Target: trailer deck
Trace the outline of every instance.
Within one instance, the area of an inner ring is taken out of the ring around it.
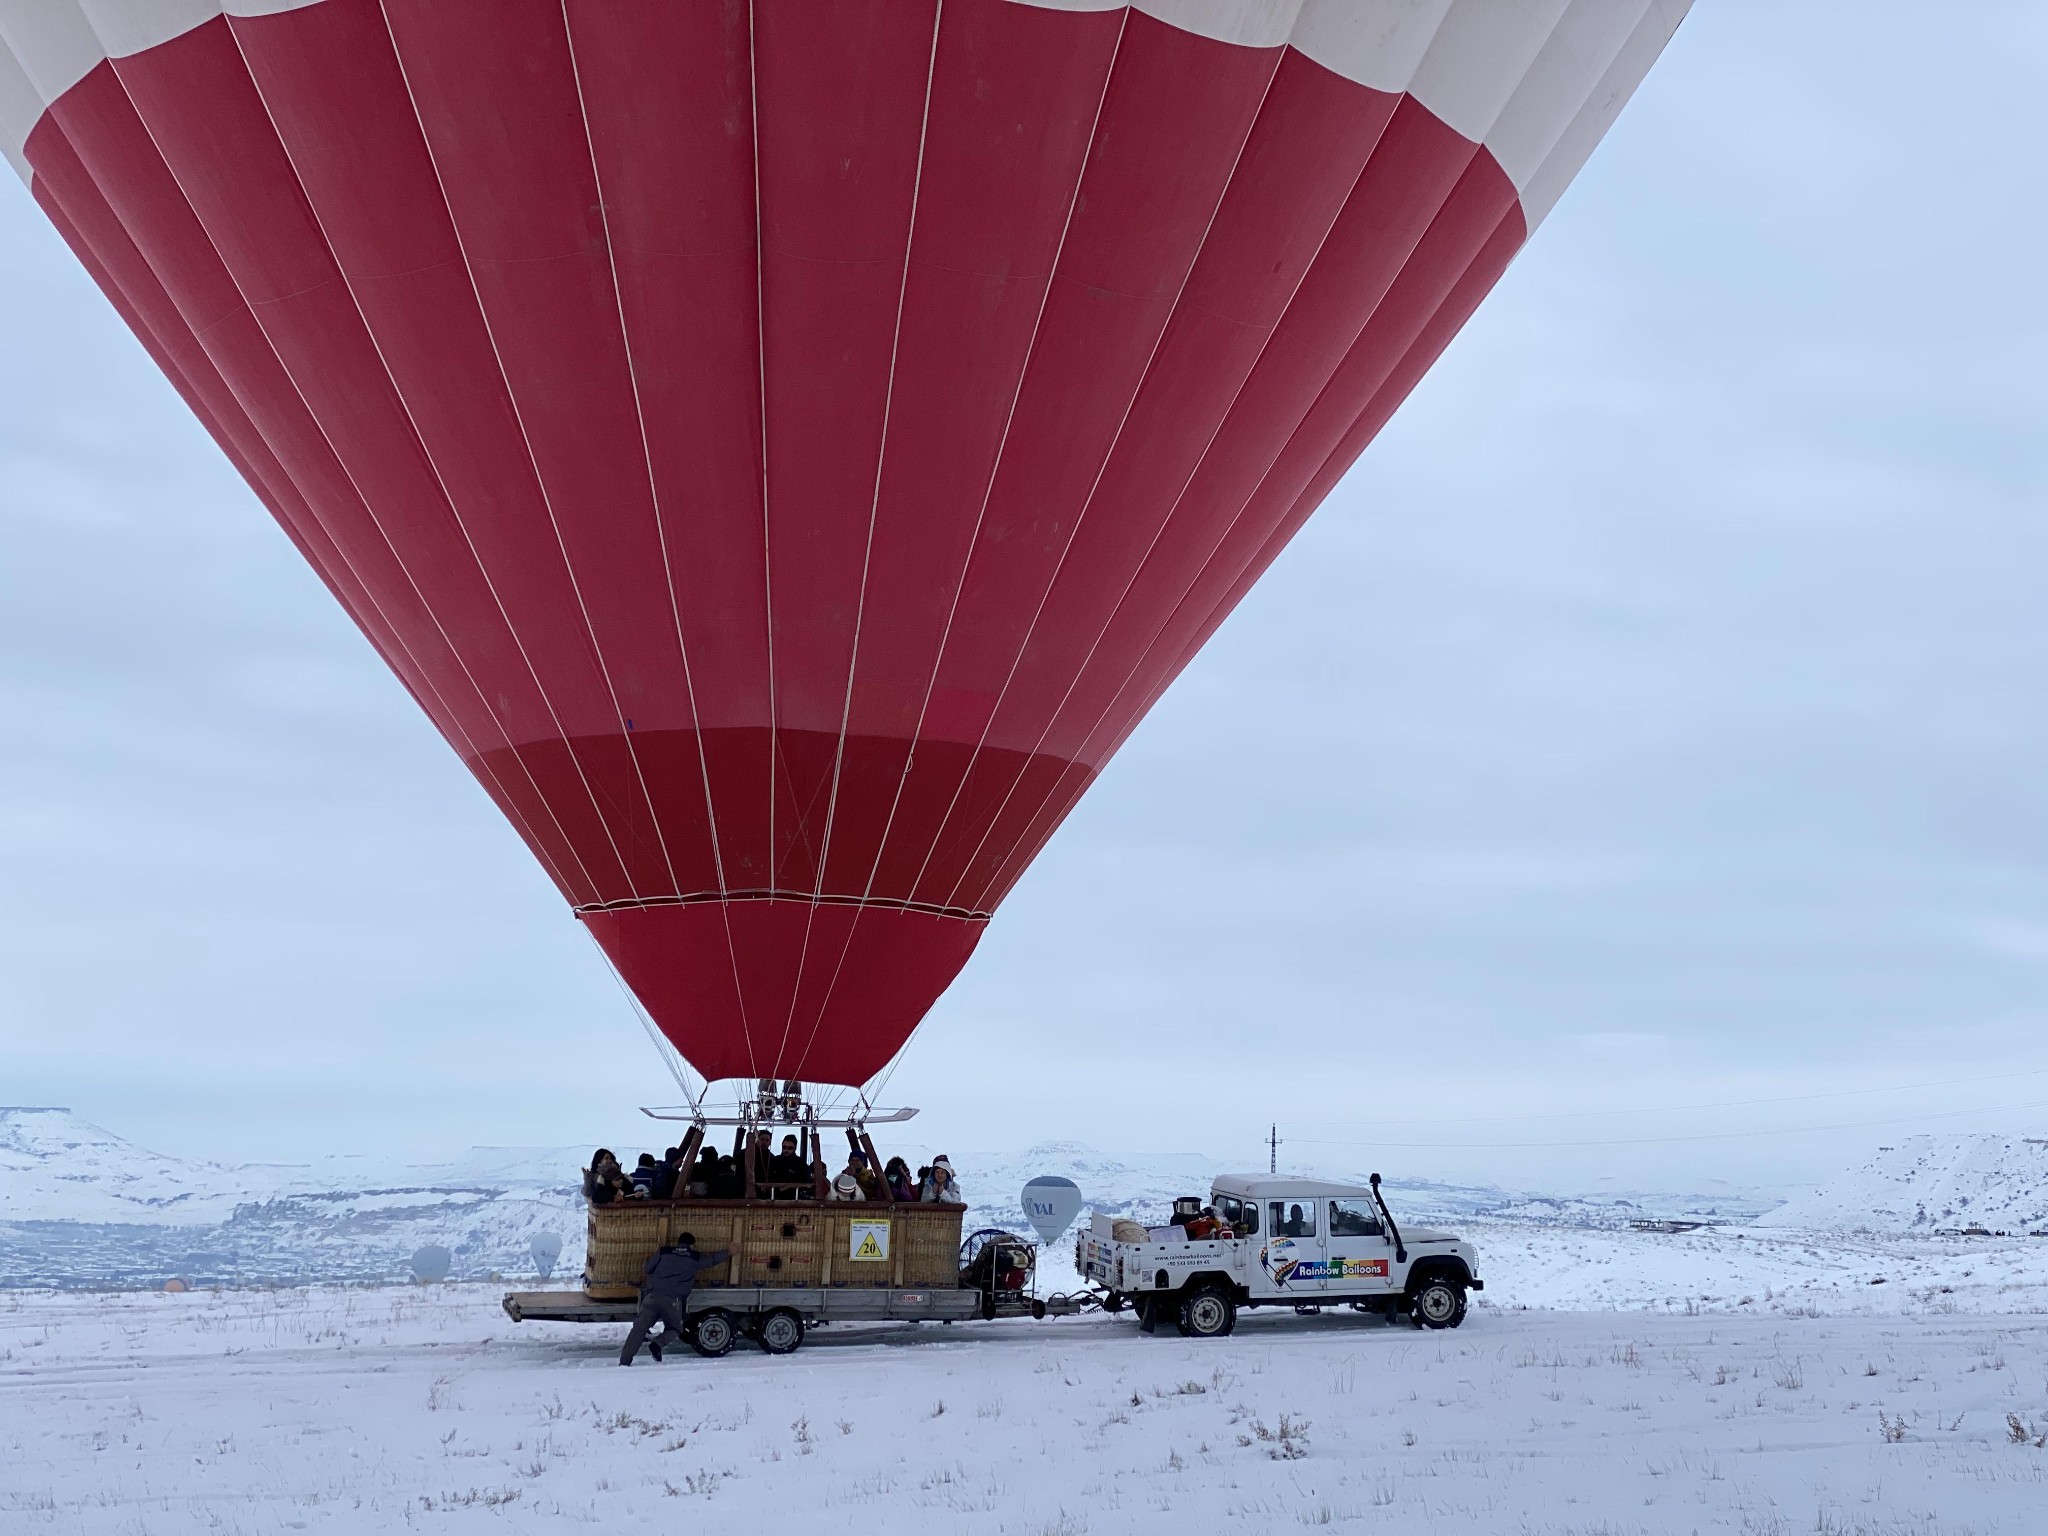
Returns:
[[[700,1287],[692,1292],[688,1305],[690,1315],[717,1309],[737,1316],[758,1315],[782,1308],[797,1313],[805,1322],[958,1320],[978,1316],[981,1302],[980,1292],[955,1288],[922,1288]],[[638,1309],[633,1301],[594,1300],[579,1291],[514,1292],[504,1297],[503,1308],[512,1321],[554,1321],[584,1323],[630,1323]]]

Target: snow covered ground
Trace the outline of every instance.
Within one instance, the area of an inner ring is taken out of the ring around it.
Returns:
[[[526,1240],[550,1229],[568,1239],[557,1285],[580,1272],[578,1149],[481,1149],[447,1165],[377,1169],[360,1160],[231,1168],[156,1156],[61,1110],[0,1110],[0,1536],[223,1536],[274,1532],[547,1531],[638,1522],[897,1533],[1267,1532],[1307,1526],[1520,1536],[2048,1536],[2048,1238],[2013,1235],[2048,1224],[2048,1158],[2025,1136],[1901,1140],[1813,1194],[1530,1194],[1391,1178],[1396,1214],[1442,1222],[1477,1242],[1487,1288],[1463,1330],[1439,1336],[1358,1317],[1255,1313],[1225,1342],[1140,1337],[1129,1319],[819,1330],[797,1355],[615,1366],[620,1328],[508,1323],[497,1305],[505,1284],[432,1287],[302,1282],[390,1279],[420,1242],[452,1247],[460,1273],[531,1283]],[[1033,1173],[1068,1173],[1097,1209],[1154,1217],[1219,1170],[1199,1157],[1111,1155],[1062,1144],[966,1155],[971,1224],[1020,1225],[1014,1192]],[[1044,1253],[1040,1290],[1071,1289],[1070,1243]],[[179,1296],[156,1290],[172,1273],[235,1283]],[[1711,1223],[1689,1233],[1635,1230],[1653,1216]]]
[[[1140,1336],[1127,1318],[819,1330],[798,1354],[615,1365],[618,1328],[507,1323],[495,1287],[459,1286],[95,1295],[22,1291],[0,1295],[0,1531],[88,1536],[318,1532],[501,1532],[694,1527],[1083,1535],[1315,1528],[1528,1536],[1963,1536],[2048,1530],[2048,1353],[2043,1318],[1988,1310],[1996,1289],[1958,1290],[1886,1315],[1811,1316],[1816,1308],[1574,1313],[1478,1306],[1462,1330],[1437,1335],[1357,1317],[1250,1316],[1223,1342]]]

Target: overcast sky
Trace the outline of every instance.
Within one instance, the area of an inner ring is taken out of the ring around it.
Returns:
[[[1249,1162],[1275,1119],[1293,1161],[1532,1187],[1798,1185],[1909,1132],[2048,1128],[2048,332],[2047,13],[2037,4],[1755,4],[1702,4],[1549,223],[1387,431],[1103,777],[998,916],[974,961],[913,1041],[886,1097],[923,1106],[922,1141],[1005,1148],[1070,1137],[1113,1151],[1189,1150]],[[0,190],[0,1058],[0,1103],[60,1103],[164,1152],[277,1160],[302,1152],[645,1140],[635,1106],[676,1096],[598,954],[513,834],[302,564],[11,179]]]

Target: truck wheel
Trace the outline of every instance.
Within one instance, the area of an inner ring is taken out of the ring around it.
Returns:
[[[803,1342],[805,1330],[802,1318],[790,1308],[776,1308],[765,1314],[760,1323],[757,1336],[763,1350],[772,1355],[786,1355],[794,1352]]]
[[[1183,1336],[1202,1338],[1227,1336],[1233,1331],[1236,1317],[1236,1302],[1228,1292],[1216,1285],[1204,1285],[1189,1292],[1181,1302],[1179,1324]]]
[[[1431,1276],[1423,1281],[1410,1298],[1410,1311],[1417,1325],[1433,1329],[1455,1328],[1463,1321],[1467,1310],[1465,1288],[1442,1276]]]
[[[692,1347],[700,1355],[710,1359],[725,1356],[732,1348],[737,1331],[732,1315],[724,1310],[712,1309],[692,1314],[688,1319],[687,1334]]]

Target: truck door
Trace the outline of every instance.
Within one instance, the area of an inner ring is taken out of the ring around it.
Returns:
[[[1231,1270],[1236,1280],[1249,1284],[1259,1279],[1258,1255],[1261,1249],[1261,1227],[1259,1207],[1257,1201],[1241,1201],[1235,1197],[1213,1193],[1212,1201],[1220,1219],[1231,1228],[1233,1239],[1229,1245]]]
[[[1348,1197],[1325,1201],[1328,1258],[1326,1291],[1346,1295],[1385,1294],[1393,1289],[1393,1247],[1376,1208],[1368,1197]]]
[[[1320,1220],[1322,1202],[1311,1198],[1289,1201],[1269,1201],[1266,1205],[1266,1239],[1260,1251],[1265,1280],[1275,1294],[1301,1297],[1304,1301],[1315,1300],[1327,1291],[1327,1250]]]

